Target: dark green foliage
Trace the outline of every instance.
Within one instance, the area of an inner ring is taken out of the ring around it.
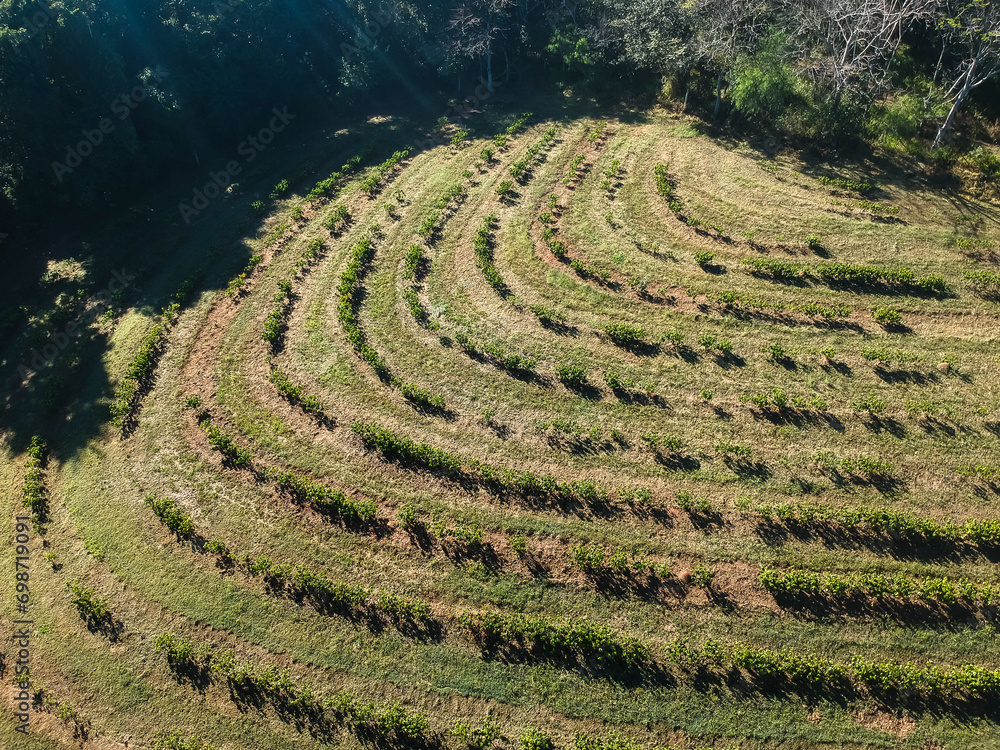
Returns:
[[[975,584],[964,578],[958,581],[945,577],[939,578],[910,578],[901,573],[892,576],[873,572],[857,573],[845,575],[830,573],[817,573],[793,569],[784,571],[762,568],[759,575],[760,582],[770,593],[791,598],[814,596],[823,596],[835,600],[860,596],[876,598],[891,597],[906,600],[937,602],[949,606],[962,602],[979,606],[991,606],[1000,602],[1000,587],[991,583]]]
[[[851,313],[850,308],[842,304],[838,304],[831,307],[822,306],[814,302],[810,302],[802,306],[801,310],[804,314],[812,317],[819,316],[826,319],[843,318],[849,317]]]
[[[463,474],[465,478],[479,482],[489,490],[499,495],[512,494],[525,497],[545,499],[557,503],[583,503],[603,506],[610,502],[611,492],[588,479],[584,480],[561,482],[549,475],[537,475],[532,472],[501,468],[476,460],[463,461],[460,456],[398,434],[377,424],[357,421],[352,424],[352,431],[360,437],[366,448],[379,451],[388,460],[449,475]],[[647,502],[652,495],[644,489],[641,493]]]
[[[144,500],[145,504],[150,507],[163,524],[180,536],[190,536],[194,530],[193,522],[189,515],[185,513],[179,503],[171,498],[158,498],[154,495],[147,495]]]
[[[545,655],[569,657],[577,655],[588,659],[629,666],[640,666],[651,658],[650,647],[638,639],[617,632],[606,626],[595,624],[585,620],[558,621],[545,617],[531,617],[520,614],[507,615],[483,612],[464,611],[458,617],[459,626],[483,646],[500,643],[508,644]]]
[[[654,177],[659,195],[663,197],[670,197],[673,191],[673,185],[672,181],[669,177],[668,164],[658,164],[654,166]]]
[[[278,283],[278,290],[273,299],[273,306],[264,323],[262,337],[270,346],[272,353],[276,353],[282,348],[286,313],[292,297],[292,278],[287,278]]]
[[[356,312],[356,296],[375,252],[375,246],[370,238],[365,237],[352,247],[350,261],[341,275],[340,284],[338,288],[338,317],[349,343],[369,365],[382,380],[389,380],[390,374],[387,366],[375,350],[368,344],[364,334],[358,323]]]
[[[719,440],[713,446],[714,450],[723,455],[733,455],[737,457],[748,457],[752,454],[752,449],[749,445],[745,445],[733,443],[727,440]]]
[[[217,750],[217,746],[212,745],[198,737],[191,737],[183,735],[178,729],[172,732],[160,731],[153,740],[152,745],[153,750]]]
[[[913,543],[964,541],[968,543],[991,546],[1000,543],[1000,521],[994,520],[981,521],[969,520],[961,524],[950,522],[941,523],[935,520],[916,516],[906,512],[883,508],[864,507],[852,508],[838,508],[821,504],[785,503],[776,505],[758,505],[752,510],[763,517],[774,517],[783,522],[807,526],[817,524],[830,524],[846,528],[863,527],[873,532],[901,538]]]
[[[710,501],[706,498],[693,496],[690,492],[684,491],[679,491],[675,493],[675,498],[680,509],[690,514],[709,514],[712,510],[712,506]]]
[[[416,279],[423,260],[423,248],[418,244],[412,243],[409,248],[406,256],[404,268],[404,273],[407,278]]]
[[[620,346],[634,346],[642,343],[646,333],[644,328],[623,323],[610,323],[603,326],[601,330],[605,333],[612,342]]]
[[[27,456],[25,464],[26,469],[22,491],[22,503],[24,507],[36,512],[40,512],[44,505],[44,475],[43,471],[47,456],[47,448],[41,437],[36,435],[32,439],[26,452]]]
[[[519,750],[556,750],[556,746],[551,736],[540,729],[536,727],[527,727],[521,734],[518,741],[518,746]]]
[[[992,271],[972,271],[965,273],[965,278],[976,293],[988,297],[1000,297],[1000,272]]]
[[[95,591],[84,586],[76,580],[72,580],[65,583],[66,590],[72,594],[71,601],[85,621],[92,624],[101,623],[107,616],[109,612],[107,599],[98,598]]]
[[[473,248],[477,264],[488,284],[501,294],[506,294],[506,284],[493,262],[494,239],[492,230],[497,221],[496,214],[490,214],[483,219],[474,237]]]
[[[139,349],[131,363],[128,370],[116,389],[115,398],[111,406],[112,422],[117,427],[123,428],[137,406],[139,393],[148,383],[155,369],[162,347],[162,341],[166,330],[163,324],[157,324],[142,339]]]
[[[869,478],[887,478],[892,476],[894,472],[894,467],[891,462],[884,460],[876,459],[866,456],[860,456],[855,459],[843,459],[840,465],[841,470],[849,474],[854,474]]]
[[[395,152],[383,162],[370,170],[362,180],[360,185],[363,192],[367,193],[371,199],[380,192],[387,177],[395,168],[411,154],[411,150],[407,148]]]
[[[821,185],[834,187],[864,194],[871,191],[873,187],[872,183],[858,181],[837,177],[820,176],[816,178]]]
[[[829,263],[807,266],[777,259],[752,257],[743,259],[740,263],[754,275],[780,280],[814,281],[834,286],[846,286],[875,288],[888,287],[896,291],[912,294],[931,294],[939,296],[948,294],[949,288],[942,277],[933,274],[918,279],[912,270],[846,263]]]
[[[345,177],[354,172],[360,164],[362,156],[356,155],[344,165],[341,167],[340,171],[332,173],[329,177],[317,183],[315,187],[307,194],[306,201],[311,203],[319,201],[321,199],[331,197],[335,192],[339,182]]]
[[[462,721],[456,721],[448,733],[473,750],[489,750],[502,736],[500,728],[496,721],[490,714],[485,719],[480,726],[474,727]]]
[[[338,235],[345,230],[350,223],[351,219],[347,206],[343,204],[338,204],[333,211],[323,222],[323,226],[333,234]]]
[[[305,394],[303,386],[295,385],[281,369],[272,368],[269,375],[269,379],[276,387],[279,393],[291,403],[301,408],[304,412],[312,414],[322,414],[322,406],[317,395]]]
[[[587,384],[586,369],[578,365],[565,364],[556,365],[555,372],[558,379],[569,388],[580,388]]]
[[[427,312],[423,306],[416,291],[412,288],[408,288],[403,291],[402,297],[404,301],[407,305],[416,321],[422,325],[426,324],[429,317]]]
[[[696,262],[700,267],[705,268],[713,265],[715,254],[708,251],[700,251],[695,254],[694,258]]]
[[[267,467],[264,471],[265,479],[274,482],[279,489],[293,497],[298,502],[311,504],[326,513],[331,513],[340,517],[363,521],[372,521],[376,514],[376,504],[368,499],[355,499],[349,497],[339,489],[332,488],[294,473]]]
[[[751,274],[777,279],[792,279],[803,274],[804,270],[803,266],[788,261],[766,258],[756,258],[742,258],[741,264],[749,268]]]
[[[404,398],[422,407],[440,409],[445,407],[445,401],[443,396],[431,393],[430,391],[414,384],[396,381],[394,380],[392,384],[398,387]]]
[[[210,419],[206,417],[200,422],[200,426],[204,429],[208,436],[210,446],[214,450],[218,450],[223,456],[225,462],[236,468],[249,468],[253,455],[251,450],[242,448],[228,435],[212,424]]]
[[[872,316],[876,323],[886,328],[890,328],[894,326],[898,326],[902,324],[902,317],[899,311],[886,307],[876,307],[872,309]]]
[[[360,437],[366,448],[377,450],[389,459],[419,465],[431,470],[457,474],[462,468],[462,460],[455,455],[421,442],[416,442],[373,423],[365,423],[357,421],[352,424],[352,431]]]
[[[554,309],[540,305],[530,305],[529,309],[538,319],[543,325],[554,325],[565,321],[565,316],[561,313]]]
[[[540,153],[551,145],[555,136],[555,128],[549,128],[540,140],[528,147],[524,156],[512,163],[509,169],[510,175],[519,181],[528,173],[532,164]],[[514,184],[507,181],[500,185],[508,185],[508,193]],[[504,196],[506,192],[501,193],[499,187],[497,193]]]

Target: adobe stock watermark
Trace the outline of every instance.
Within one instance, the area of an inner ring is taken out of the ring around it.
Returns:
[[[371,20],[362,28],[358,32],[353,44],[346,42],[340,43],[340,51],[346,62],[351,62],[355,56],[363,49],[369,49],[387,26],[395,20],[391,10],[381,4]]]
[[[39,349],[32,349],[27,364],[23,362],[18,366],[18,375],[26,382],[31,375],[40,372],[53,364],[62,352],[78,337],[101,315],[110,308],[115,295],[129,286],[134,277],[123,269],[113,271],[111,281],[101,290],[89,298],[86,311],[66,324],[64,328],[51,334],[45,344]]]
[[[503,84],[494,80],[491,86],[481,75],[478,80],[479,82],[471,97],[467,97],[458,103],[450,104],[448,109],[440,119],[449,120],[454,116],[465,119],[471,116],[473,108],[484,103],[493,97],[495,93]],[[443,133],[443,128],[439,128],[427,138],[415,142],[415,147],[420,150],[426,150],[443,145],[451,140]]]
[[[230,160],[220,172],[209,172],[209,181],[201,187],[194,189],[191,201],[178,203],[178,208],[185,224],[189,224],[192,218],[197,216],[233,182],[233,178],[242,172],[243,166],[237,160]],[[236,152],[244,158],[244,164],[249,164],[273,141],[276,134],[282,132],[296,115],[287,113],[287,105],[280,110],[276,108],[272,109],[273,116],[266,127],[262,128],[255,136],[250,136],[239,144]]]
[[[36,4],[40,7],[30,17],[22,16],[21,21],[24,28],[28,33],[30,38],[39,33],[42,29],[57,17],[57,11],[45,2],[40,1]]]
[[[63,161],[53,161],[52,166],[57,182],[61,183],[66,175],[70,174],[103,143],[106,137],[115,131],[117,124],[109,117],[101,117],[95,129],[84,129],[81,133],[83,137],[77,144],[66,146],[66,155]],[[159,83],[169,75],[162,66],[157,65],[141,85],[137,85],[111,102],[109,108],[119,121],[125,121],[135,108],[146,99],[153,82]]]
[[[17,516],[15,520],[14,538],[16,555],[14,574],[16,595],[12,597],[17,603],[17,610],[21,618],[14,621],[15,628],[12,637],[13,644],[12,657],[16,656],[16,664],[14,672],[14,685],[17,690],[14,694],[15,714],[18,723],[14,730],[25,734],[29,733],[31,714],[30,674],[31,654],[31,627],[33,620],[29,619],[30,591],[30,565],[29,546],[31,529],[29,516]]]

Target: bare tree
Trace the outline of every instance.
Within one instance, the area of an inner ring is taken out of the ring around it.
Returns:
[[[493,58],[498,48],[505,53],[501,43],[508,29],[508,9],[515,4],[516,0],[468,0],[454,9],[449,29],[452,34],[451,45],[453,52],[462,57],[476,58],[485,63],[488,89],[493,89]]]
[[[857,86],[870,95],[884,86],[891,64],[906,31],[916,20],[932,18],[942,0],[781,0],[781,4],[788,12],[793,24],[793,36],[805,43],[804,52],[818,43],[822,55],[807,66],[816,85],[826,87],[832,95],[834,111],[839,107],[843,95],[851,86]]]
[[[694,43],[696,54],[717,70],[716,97],[713,118],[717,118],[720,110],[723,78],[733,67],[740,54],[750,52],[765,29],[765,6],[763,0],[697,0],[694,8],[696,35]]]
[[[965,0],[948,8],[948,14],[940,22],[944,37],[942,57],[949,45],[959,57],[947,95],[952,101],[952,105],[933,142],[933,148],[937,148],[950,128],[957,113],[973,90],[991,78],[1000,74],[1000,3],[995,0]]]

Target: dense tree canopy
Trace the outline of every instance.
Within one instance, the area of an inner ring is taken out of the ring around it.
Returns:
[[[419,4],[397,0],[0,0],[0,217],[37,214],[54,206],[84,208],[148,181],[172,165],[198,162],[200,152],[241,135],[276,105],[307,111],[393,87],[419,91],[456,91],[457,86],[515,78],[541,85],[586,87],[596,91],[656,92],[666,76],[695,96],[714,117],[795,130],[806,136],[858,137],[870,118],[900,105],[895,96],[904,90],[920,95],[920,113],[908,98],[906,119],[930,124],[940,146],[965,107],[990,105],[1000,67],[1000,6],[992,0],[695,0],[443,0]]]

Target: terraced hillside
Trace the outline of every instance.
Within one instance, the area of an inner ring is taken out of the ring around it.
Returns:
[[[298,195],[277,202],[247,266],[225,289],[209,290],[192,277],[155,317],[137,310],[119,322],[102,366],[117,389],[103,433],[76,453],[47,452],[48,436],[4,465],[10,516],[42,515],[22,532],[31,538],[33,740],[16,733],[16,698],[3,721],[4,747],[173,747],[263,748],[368,747],[654,748],[996,747],[1000,683],[995,625],[1000,598],[1000,402],[996,209],[887,173],[766,156],[748,144],[713,140],[683,118],[551,121],[513,114],[435,148],[411,152],[405,140],[337,154]],[[17,656],[6,647],[8,685]]]

